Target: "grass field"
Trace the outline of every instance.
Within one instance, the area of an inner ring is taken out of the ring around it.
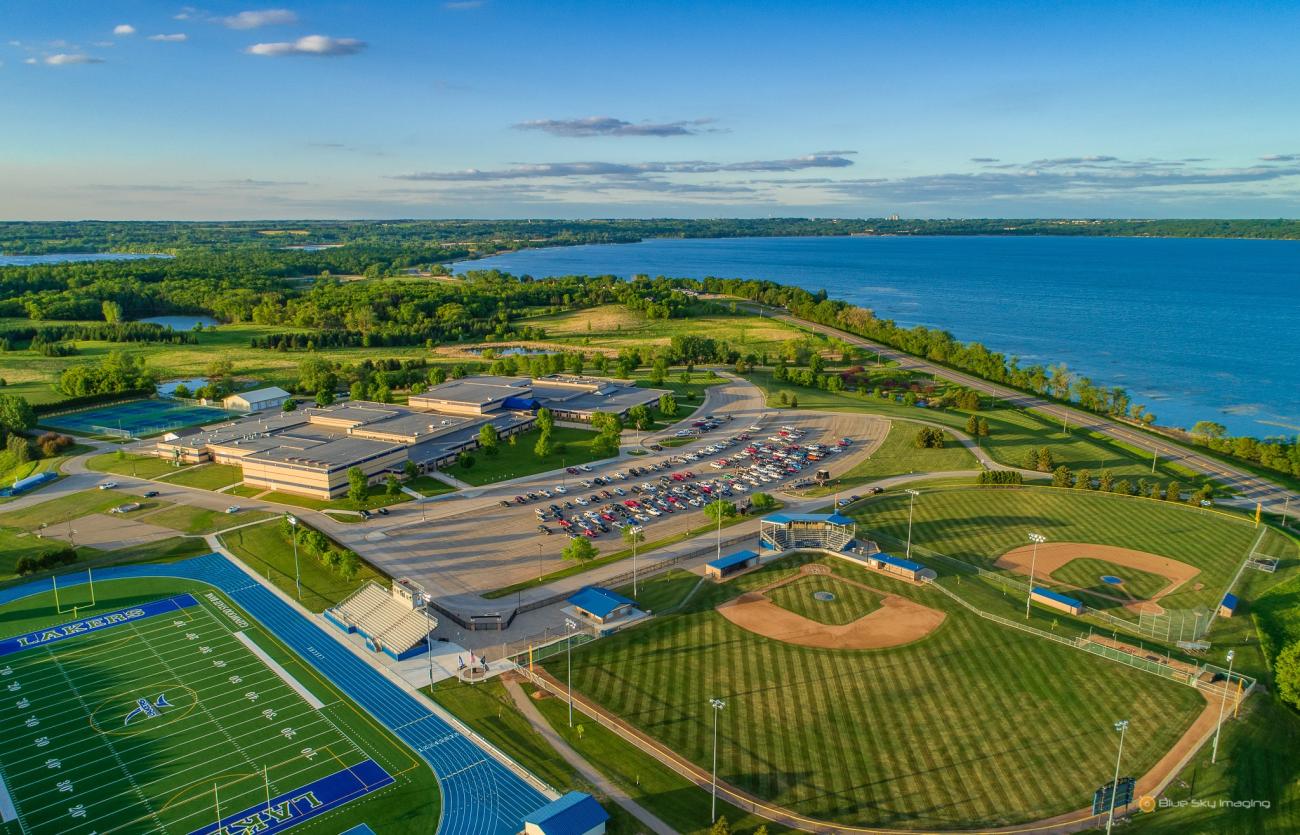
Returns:
[[[119,451],[92,456],[85,462],[88,469],[99,472],[150,479],[176,472],[179,468],[169,460],[153,456],[138,455]]]
[[[53,525],[94,513],[101,513],[123,503],[141,501],[141,497],[115,490],[101,490],[95,489],[66,495],[20,509],[0,513],[0,525],[36,530],[43,524]],[[150,502],[140,502],[146,507],[150,506]],[[152,506],[161,506],[155,502]]]
[[[174,471],[174,475],[168,475],[163,479],[168,483],[208,490],[216,490],[242,482],[242,468],[233,465],[212,463]]]
[[[440,495],[455,491],[454,487],[438,479],[427,475],[423,475],[407,481],[404,485],[427,497]]]
[[[816,622],[832,625],[848,624],[880,608],[880,596],[857,585],[845,582],[833,576],[811,576],[802,578],[764,593],[776,605]],[[833,594],[833,599],[828,601],[818,600],[814,596],[818,591]]]
[[[1092,593],[1123,598],[1130,597],[1141,600],[1149,600],[1170,584],[1164,577],[1137,569],[1116,565],[1103,560],[1082,558],[1074,559],[1052,572],[1051,578]],[[1119,587],[1100,580],[1106,575],[1118,577],[1124,581]]]
[[[1024,467],[1030,452],[1047,446],[1058,463],[1074,469],[1089,468],[1095,477],[1102,469],[1110,469],[1117,479],[1124,478],[1134,481],[1144,477],[1165,481],[1177,479],[1186,484],[1202,480],[1185,468],[1162,459],[1158,464],[1155,476],[1151,475],[1151,457],[1092,433],[1073,428],[1067,434],[1058,423],[1051,423],[1027,412],[1006,407],[984,409],[976,414],[989,422],[990,434],[981,444],[997,462],[1011,466]],[[770,406],[779,406],[777,398],[782,391],[798,396],[800,408],[836,411],[863,412],[896,418],[928,421],[964,432],[969,412],[913,407],[852,392],[834,393],[782,384],[773,380],[769,372],[755,372],[746,376],[767,392]]]
[[[980,469],[973,454],[960,444],[951,435],[946,435],[946,446],[941,449],[918,449],[915,444],[915,437],[920,427],[915,424],[896,420],[891,423],[889,432],[879,448],[869,457],[838,476],[838,484],[832,490],[850,490],[859,485],[885,477],[916,472],[942,472]]]
[[[152,831],[195,832],[221,818],[252,813],[267,806],[284,817],[303,817],[300,832],[333,833],[364,820],[379,831],[412,832],[416,816],[437,815],[437,787],[428,768],[257,625],[236,624],[214,606],[208,594],[238,615],[237,606],[202,585],[184,581],[144,580],[97,583],[97,606],[80,610],[78,617],[142,610],[109,627],[27,649],[2,641],[4,685],[18,697],[0,702],[0,720],[8,741],[0,752],[0,766],[20,817],[17,824],[0,825],[0,833],[64,833]],[[0,608],[0,634],[11,637],[75,620],[70,613],[58,614],[44,593]],[[290,800],[313,787],[322,806],[319,817],[306,818],[309,803]],[[152,603],[173,600],[151,611]],[[86,587],[76,589],[87,603]]]
[[[1195,691],[981,619],[937,593],[839,563],[836,572],[946,611],[947,621],[928,638],[900,648],[864,652],[808,649],[764,639],[732,625],[712,609],[718,602],[786,575],[800,561],[796,558],[700,591],[681,612],[574,650],[574,687],[707,769],[710,756],[709,697],[726,699],[719,732],[720,778],[805,815],[864,825],[970,828],[1032,820],[1086,806],[1094,788],[1109,779],[1114,755],[1112,721],[1133,717],[1126,746],[1128,769],[1141,774],[1169,748],[1205,703]],[[549,671],[562,675],[564,661],[547,661]]]
[[[181,533],[198,535],[207,534],[239,525],[270,518],[273,514],[261,511],[244,511],[234,514],[187,505],[172,505],[154,512],[132,517],[146,523],[171,528]]]
[[[597,460],[590,447],[597,434],[585,429],[558,426],[553,430],[552,439],[554,445],[563,445],[563,451],[553,450],[550,455],[540,458],[533,452],[540,432],[535,428],[519,434],[514,445],[504,442],[499,445],[499,454],[489,457],[480,450],[473,453],[474,465],[468,470],[454,463],[444,469],[450,475],[471,485],[483,485]]]
[[[925,562],[927,550],[990,569],[997,556],[1013,548],[1028,544],[1028,533],[1038,532],[1054,542],[1083,542],[1121,546],[1173,558],[1200,569],[1196,580],[1203,588],[1188,584],[1161,600],[1167,609],[1188,609],[1216,604],[1260,533],[1246,523],[1222,515],[1154,501],[1086,491],[1027,488],[1009,489],[953,489],[924,491],[915,501],[913,524],[913,557]],[[908,496],[904,494],[882,494],[853,505],[852,514],[859,522],[859,535],[877,539],[884,550],[901,550],[907,536]],[[942,562],[933,565],[942,572]]]
[[[293,544],[281,531],[279,523],[270,522],[236,530],[220,536],[222,543],[248,565],[251,570],[269,579],[288,595],[297,599]],[[355,577],[347,580],[331,570],[300,548],[298,561],[301,573],[302,605],[315,613],[339,602],[365,583],[373,580],[386,587],[389,579],[364,562]]]

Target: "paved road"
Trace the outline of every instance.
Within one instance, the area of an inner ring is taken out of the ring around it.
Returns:
[[[1300,494],[1247,471],[1106,418],[1059,404],[932,363],[881,344],[831,327],[814,323],[786,314],[773,314],[774,318],[829,335],[880,354],[883,359],[898,361],[901,368],[936,375],[1005,401],[1018,408],[1035,410],[1069,426],[1094,432],[1165,458],[1218,481],[1239,493],[1242,504],[1264,503],[1271,511],[1280,513],[1288,496],[1292,505],[1300,505]]]

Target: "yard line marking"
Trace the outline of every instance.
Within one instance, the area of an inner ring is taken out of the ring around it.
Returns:
[[[247,647],[250,652],[258,658],[315,709],[320,710],[324,705],[315,695],[310,692],[264,650],[250,639],[243,631],[234,632],[234,637]]]

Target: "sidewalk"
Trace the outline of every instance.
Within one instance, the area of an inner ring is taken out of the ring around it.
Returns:
[[[503,678],[503,682],[516,706],[537,732],[554,748],[556,752],[586,780],[602,793],[625,809],[658,835],[675,835],[676,831],[635,801],[622,789],[598,771],[564,741],[545,719],[530,698],[513,678]]]

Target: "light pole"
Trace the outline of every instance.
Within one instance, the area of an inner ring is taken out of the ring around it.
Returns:
[[[540,541],[538,545],[539,573],[538,578],[540,583],[543,576],[543,546]]]
[[[428,625],[428,631],[426,640],[429,664],[430,687],[432,688],[433,684],[433,643],[432,634],[434,627],[432,618],[429,612],[429,602],[427,597],[424,602],[426,621]]]
[[[910,495],[909,504],[908,527],[907,545],[906,552],[906,557],[910,559],[910,553],[912,538],[912,524],[914,500],[919,495],[919,491],[912,489],[907,489],[906,492]]]
[[[714,710],[713,733],[713,743],[711,797],[711,822],[716,820],[716,797],[717,775],[717,737],[718,717],[721,711],[726,705],[724,700],[717,698],[710,698],[709,703]]]
[[[577,624],[571,619],[566,618],[565,623],[568,632],[568,636],[566,640],[566,661],[568,685],[568,723],[571,729],[573,725],[573,708],[572,685],[571,651],[572,637],[574,632],[577,628]]]
[[[1130,720],[1120,720],[1114,724],[1114,729],[1121,734],[1117,756],[1114,780],[1111,789],[1111,800],[1106,831],[1108,835],[1112,829],[1118,790],[1118,782],[1125,734]]]
[[[1231,686],[1232,665],[1235,657],[1235,651],[1230,650],[1227,654],[1228,668],[1227,677],[1225,681],[1218,719],[1216,725],[1216,730],[1212,753],[1212,765],[1216,762],[1224,710],[1226,703],[1227,694]]]
[[[1029,582],[1026,601],[1026,619],[1030,618],[1030,608],[1034,585],[1034,575],[1036,567],[1036,554],[1038,545],[1046,541],[1045,537],[1040,534],[1031,532],[1028,536],[1032,544],[1031,569],[1029,575]]]
[[[298,600],[301,602],[301,591],[300,572],[298,554],[296,531],[296,527],[298,523],[298,519],[291,514],[287,514],[286,518],[291,527],[291,538],[293,542],[293,547],[295,567],[295,580]]]

